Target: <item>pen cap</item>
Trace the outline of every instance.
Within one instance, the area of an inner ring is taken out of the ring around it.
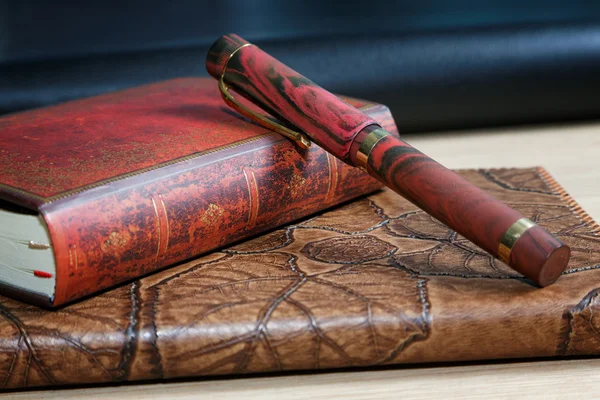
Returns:
[[[226,85],[274,116],[296,127],[337,158],[347,161],[349,157],[350,147],[356,135],[365,127],[377,124],[371,118],[272,57],[256,46],[233,34],[220,37],[209,50],[206,61],[207,72],[217,79],[222,79]]]

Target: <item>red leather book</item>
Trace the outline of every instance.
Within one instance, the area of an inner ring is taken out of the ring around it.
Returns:
[[[360,171],[337,160],[315,145],[307,150],[300,149],[289,140],[239,116],[224,104],[213,79],[187,78],[173,80],[0,118],[0,206],[39,216],[47,231],[50,243],[23,242],[35,250],[52,252],[55,270],[21,270],[30,279],[46,279],[47,293],[34,292],[0,275],[1,293],[46,306],[57,306],[292,221],[380,188],[381,184]],[[388,107],[348,98],[349,103],[364,110],[387,129],[397,132]]]

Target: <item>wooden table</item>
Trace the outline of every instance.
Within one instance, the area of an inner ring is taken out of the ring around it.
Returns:
[[[193,399],[197,398],[218,399],[262,399],[266,398],[331,399],[462,398],[526,399],[583,398],[600,394],[600,359],[479,364],[431,367],[405,366],[392,369],[228,379],[221,378],[171,383],[131,385],[82,389],[4,393],[0,398],[91,399]],[[453,168],[508,167],[543,166],[555,177],[592,217],[600,221],[600,123],[557,126],[503,129],[404,136],[407,141],[446,166]]]

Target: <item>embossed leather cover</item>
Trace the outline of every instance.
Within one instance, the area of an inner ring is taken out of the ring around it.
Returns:
[[[555,284],[541,290],[388,189],[324,213],[136,281],[56,311],[48,311],[7,298],[0,298],[0,380],[4,388],[109,382],[272,371],[317,369],[388,364],[600,354],[600,322],[593,314],[600,312],[600,229],[542,168],[525,169],[463,170],[460,175],[513,206],[571,246],[573,254],[569,268]]]
[[[58,306],[98,291],[273,228],[378,189],[381,184],[361,171],[337,160],[316,145],[304,151],[282,136],[245,120],[225,105],[213,80],[204,77],[173,80],[5,117],[0,119],[0,198],[39,211],[47,224],[57,265],[55,296],[49,299],[29,293],[26,300],[49,306]],[[359,100],[345,99],[397,134],[396,127],[387,107]],[[25,299],[24,295],[6,285],[1,292]]]

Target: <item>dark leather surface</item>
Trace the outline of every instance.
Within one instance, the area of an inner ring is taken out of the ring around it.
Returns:
[[[0,106],[0,113],[35,107],[174,77],[207,75],[202,63],[210,44],[222,34],[231,31],[239,33],[330,91],[379,102],[390,106],[401,132],[594,118],[600,115],[600,100],[598,96],[600,57],[600,5],[587,1],[537,3],[532,1],[452,2],[369,2],[369,13],[361,7],[347,9],[342,13],[333,6],[314,1],[302,2],[302,7],[257,0],[250,8],[244,1],[230,0],[224,2],[180,0],[166,3],[133,1],[126,8],[115,1],[87,2],[64,1],[59,5],[41,1],[0,0]]]
[[[523,212],[527,217],[554,233],[574,249],[569,269],[555,284],[540,290],[512,270],[387,189],[311,218],[144,278],[55,311],[48,311],[0,296],[0,384],[3,388],[143,380],[223,374],[365,366],[389,364],[600,354],[600,321],[593,316],[600,312],[600,239],[599,228],[543,169],[461,170],[460,175]]]

